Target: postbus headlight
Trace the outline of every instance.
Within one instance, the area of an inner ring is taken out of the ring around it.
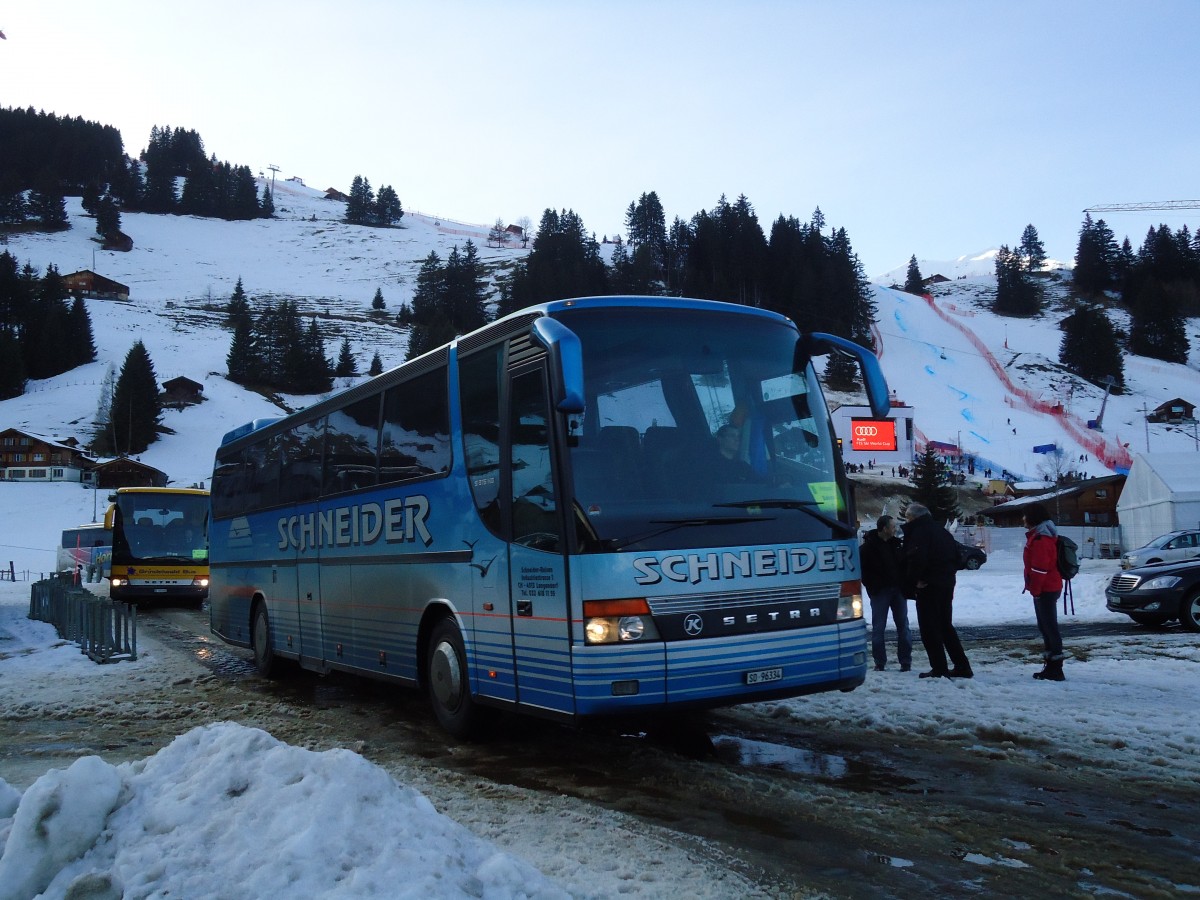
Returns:
[[[200,588],[207,588],[209,584],[209,578],[202,576],[197,576],[193,578],[193,587]]]
[[[861,581],[848,581],[842,583],[838,607],[838,620],[845,620],[863,617],[863,607]]]
[[[585,639],[588,644],[608,644],[655,640],[659,638],[647,601],[643,598],[622,600],[585,601],[583,605]]]
[[[116,588],[124,586],[125,582],[123,578],[114,576],[110,578],[110,587]]]

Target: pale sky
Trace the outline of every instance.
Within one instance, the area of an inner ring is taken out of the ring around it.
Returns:
[[[1035,224],[1051,257],[1072,260],[1085,207],[1101,203],[1200,199],[1197,177],[1200,4],[1197,0],[1082,0],[791,2],[674,0],[405,2],[398,0],[166,3],[156,0],[27,0],[0,5],[0,102],[117,126],[129,154],[140,153],[154,124],[196,130],[210,155],[260,172],[273,163],[312,187],[348,189],[355,174],[395,188],[405,208],[479,224],[530,218],[535,225],[546,207],[574,209],[598,238],[623,231],[625,209],[644,192],[657,191],[670,222],[746,194],[766,231],[780,213],[806,220],[818,205],[831,226],[845,227],[869,277],[919,258],[943,260],[1018,241],[1026,224]],[[1119,239],[1128,235],[1137,249],[1150,225],[1200,225],[1200,211],[1102,214]]]

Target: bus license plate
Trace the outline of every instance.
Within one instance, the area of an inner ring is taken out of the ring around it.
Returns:
[[[744,676],[745,684],[750,685],[755,685],[768,683],[782,680],[783,676],[783,668],[773,668],[746,672]]]

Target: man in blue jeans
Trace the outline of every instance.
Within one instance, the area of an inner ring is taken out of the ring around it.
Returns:
[[[883,515],[877,521],[877,529],[865,535],[860,553],[862,582],[870,598],[872,626],[872,649],[876,672],[886,669],[885,631],[889,610],[897,632],[897,655],[901,671],[910,671],[912,659],[912,643],[907,614],[907,602],[902,587],[904,572],[903,546],[897,534],[897,523],[891,516]]]

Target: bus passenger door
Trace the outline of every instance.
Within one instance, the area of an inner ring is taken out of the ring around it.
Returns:
[[[571,672],[570,629],[563,518],[559,502],[560,493],[551,450],[552,421],[545,366],[524,367],[511,377],[509,395],[508,438],[511,495],[510,524],[512,539],[509,550],[510,608],[518,703],[572,713],[574,706]]]

